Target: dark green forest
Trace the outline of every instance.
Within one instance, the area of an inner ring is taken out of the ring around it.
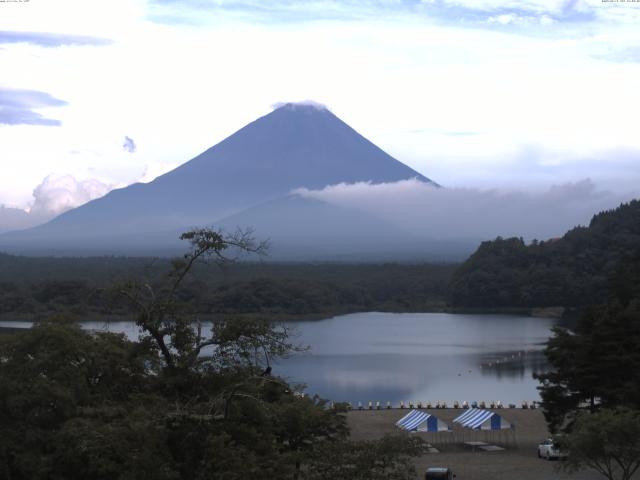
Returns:
[[[559,306],[571,308],[578,308],[606,302],[613,278],[622,278],[619,274],[640,249],[640,201],[634,200],[613,210],[601,212],[594,216],[588,227],[576,227],[565,234],[562,238],[543,241],[534,241],[528,245],[521,238],[497,239],[493,241],[483,242],[476,252],[454,273],[450,287],[451,304],[456,307],[502,308],[509,307],[544,307]]]
[[[181,285],[180,295],[204,316],[222,314],[266,314],[275,319],[311,318],[360,311],[427,311],[444,309],[447,299],[447,286],[456,264],[347,264],[333,263],[305,264],[258,262],[254,261],[221,265],[203,264],[194,268],[193,275]],[[131,279],[151,281],[171,265],[168,259],[112,257],[88,258],[31,258],[0,254],[0,319],[35,318],[61,312],[77,316],[126,315],[126,311],[113,301],[109,286]]]
[[[570,427],[573,420],[573,414],[583,405],[592,410],[622,406],[640,410],[640,312],[640,254],[630,258],[611,280],[608,297],[604,303],[587,308],[571,330],[560,327],[554,327],[554,336],[549,340],[545,353],[553,369],[538,376],[542,384],[541,396],[545,404],[545,414],[552,430]]]

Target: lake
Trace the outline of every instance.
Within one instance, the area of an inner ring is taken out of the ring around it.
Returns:
[[[369,402],[448,401],[499,400],[506,404],[540,399],[532,373],[545,371],[547,366],[542,350],[555,320],[509,315],[467,315],[435,313],[396,314],[388,313],[359,313],[313,322],[296,322],[299,342],[312,346],[310,352],[281,363],[274,370],[277,374],[286,376],[293,381],[306,381],[309,392],[338,401]]]
[[[379,401],[383,404],[414,401],[486,401],[499,400],[504,404],[538,400],[537,383],[532,377],[532,373],[545,371],[547,367],[542,351],[556,320],[513,315],[423,313],[405,313],[401,314],[368,312],[340,316],[324,320],[291,322],[297,343],[311,346],[309,351],[277,362],[272,372],[295,383],[306,383],[308,394],[316,394],[335,401],[349,401],[355,404]],[[131,338],[137,338],[137,328],[132,322],[113,322],[108,325],[109,330],[124,332]],[[85,322],[83,328],[104,329],[106,324],[98,322]],[[2,322],[2,326],[25,326],[19,322]]]

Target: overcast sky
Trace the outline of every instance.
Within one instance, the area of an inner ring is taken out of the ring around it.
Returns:
[[[32,0],[0,3],[0,204],[43,211],[69,207],[131,182],[149,180],[186,161],[271,109],[278,102],[311,99],[326,104],[334,113],[393,156],[446,187],[548,191],[551,186],[591,179],[593,188],[623,195],[638,191],[640,171],[640,3],[593,0],[361,0],[332,1],[274,0],[174,0]]]

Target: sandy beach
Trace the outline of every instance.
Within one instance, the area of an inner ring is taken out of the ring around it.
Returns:
[[[541,410],[521,409],[500,409],[495,411],[509,422],[515,424],[514,432],[500,434],[492,433],[477,433],[463,432],[455,427],[453,432],[429,433],[411,433],[411,435],[419,435],[438,449],[441,453],[427,453],[415,460],[417,479],[423,479],[425,470],[429,467],[448,467],[453,469],[457,480],[513,480],[551,480],[560,479],[593,480],[605,478],[594,471],[583,471],[571,475],[557,470],[560,462],[546,460],[537,458],[537,444],[549,436]],[[374,410],[352,411],[347,414],[347,419],[353,440],[362,440],[379,438],[386,434],[399,432],[394,423],[408,413],[409,409],[392,409],[390,410]],[[474,451],[462,442],[470,440],[480,440],[506,448],[501,451]],[[460,409],[424,409],[451,425],[452,419],[464,412]],[[640,478],[637,474],[634,478]]]

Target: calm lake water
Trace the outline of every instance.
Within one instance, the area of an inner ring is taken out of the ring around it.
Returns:
[[[505,404],[539,399],[532,373],[544,371],[547,367],[542,351],[555,320],[509,315],[494,315],[423,313],[405,314],[381,313],[358,313],[317,321],[304,321],[287,324],[294,329],[296,343],[311,346],[309,351],[278,362],[274,367],[274,373],[294,383],[306,383],[308,393],[337,401],[366,402],[432,401],[482,401],[500,400]],[[112,331],[124,332],[131,338],[137,338],[138,328],[130,322],[111,322],[107,327]],[[87,322],[82,325],[90,329],[105,329],[105,323]],[[2,326],[25,326],[18,322],[0,322]]]

